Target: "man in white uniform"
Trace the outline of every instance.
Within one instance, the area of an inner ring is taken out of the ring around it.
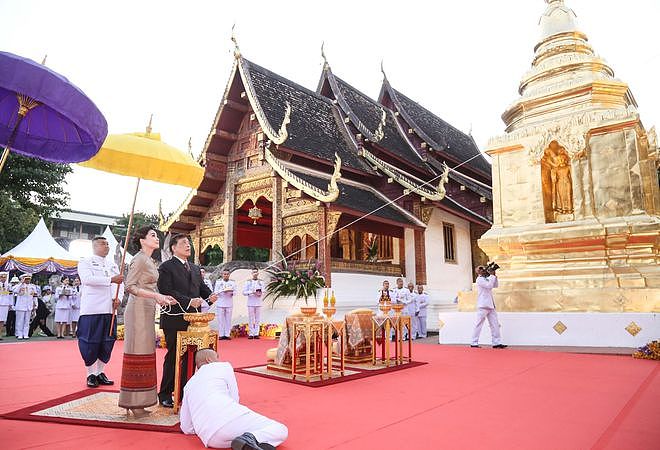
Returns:
[[[409,292],[409,302],[403,310],[403,314],[411,317],[411,339],[415,339],[418,333],[419,327],[419,323],[418,319],[417,308],[415,300],[416,296],[414,288],[416,287],[413,282],[409,282],[407,287]]]
[[[262,305],[262,294],[264,287],[264,285],[262,281],[258,279],[259,272],[257,268],[253,268],[252,271],[252,278],[246,282],[243,292],[243,295],[247,296],[247,303],[249,323],[249,334],[248,339],[259,339],[260,323],[260,312]]]
[[[214,293],[218,294],[218,298],[216,302],[216,308],[219,326],[219,340],[230,340],[232,312],[233,312],[233,295],[236,288],[235,282],[229,279],[230,273],[227,269],[222,272],[222,278],[217,280],[215,284]]]
[[[37,290],[35,285],[31,283],[31,274],[24,274],[20,276],[20,284],[14,287],[13,291],[17,296],[14,308],[16,312],[16,320],[15,333],[18,340],[29,339],[29,329],[31,314],[32,310],[36,308],[37,297]]]
[[[496,312],[492,294],[492,289],[498,287],[498,282],[495,270],[487,271],[484,266],[478,266],[476,270],[477,274],[477,278],[476,282],[478,290],[477,305],[477,318],[472,337],[472,342],[471,347],[478,348],[478,344],[482,326],[487,317],[491,332],[493,348],[501,349],[508,347],[501,343],[500,327]]]
[[[10,291],[10,287],[8,279],[9,273],[7,272],[0,272],[0,332],[2,329],[7,319],[8,313],[13,305],[13,295]]]
[[[428,299],[428,295],[423,290],[423,286],[418,284],[417,288],[417,292],[415,295],[416,312],[418,320],[418,325],[419,337],[423,338],[427,338],[427,317]]]
[[[106,257],[109,252],[109,245],[105,237],[95,237],[92,242],[93,256],[81,259],[78,265],[78,273],[81,281],[80,298],[80,313],[77,332],[79,350],[86,367],[87,375],[87,386],[93,388],[102,385],[114,385],[113,381],[108,379],[104,372],[104,367],[109,361],[116,337],[116,320],[110,333],[113,311],[119,304],[123,296],[123,278],[116,264],[107,260]],[[117,284],[121,286],[116,300]]]
[[[402,278],[397,278],[396,283],[397,285],[393,291],[393,303],[400,303],[404,304],[404,309],[402,313],[407,315],[407,311],[411,302],[410,291],[404,286],[404,282]],[[406,340],[408,339],[408,334],[407,329],[404,332],[403,339]]]
[[[239,393],[234,371],[230,363],[219,361],[216,352],[210,349],[197,350],[195,359],[197,370],[185,386],[180,415],[180,428],[186,434],[196,434],[207,448],[230,448],[234,450],[250,450],[273,449],[288,438],[288,430],[286,426],[252,411],[239,403]]]

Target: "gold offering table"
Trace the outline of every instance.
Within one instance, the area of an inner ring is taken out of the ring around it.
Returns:
[[[316,308],[301,307],[302,314],[294,314],[286,318],[283,333],[287,333],[285,339],[282,335],[278,348],[273,356],[274,362],[267,365],[268,370],[290,374],[293,379],[304,376],[304,381],[309,382],[312,378],[329,379],[337,372],[343,376],[345,372],[345,364],[346,334],[344,321],[333,321],[332,316],[337,309],[325,307],[323,311],[327,317],[317,314]],[[333,335],[338,335],[338,350],[336,354],[333,349]],[[337,365],[337,371],[333,370],[335,361]],[[281,352],[279,359],[277,352]]]
[[[216,315],[212,313],[189,313],[184,315],[184,319],[190,323],[188,327],[187,331],[178,331],[177,336],[175,374],[174,403],[174,413],[178,412],[181,400],[181,361],[184,354],[188,353],[187,363],[184,372],[187,380],[193,375],[195,370],[194,357],[194,352],[199,349],[209,348],[217,351],[217,346],[218,334],[210,329],[209,323]]]
[[[401,314],[404,305],[400,303],[391,304],[390,300],[380,301],[379,308],[382,314],[372,317],[372,365],[383,364],[388,367],[392,359],[390,356],[390,336],[392,329],[394,332],[394,364],[398,365],[403,363],[412,361],[412,321],[410,316]],[[407,355],[404,355],[404,345],[403,340],[404,332],[407,327],[408,335],[408,350]],[[389,316],[390,309],[394,311],[394,315]],[[378,351],[380,345],[380,356]]]

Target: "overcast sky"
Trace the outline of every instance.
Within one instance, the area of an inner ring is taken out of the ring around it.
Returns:
[[[185,150],[191,137],[194,153],[199,155],[209,132],[227,82],[233,61],[230,36],[233,23],[244,57],[314,90],[322,69],[320,50],[322,40],[333,72],[375,99],[381,86],[380,60],[384,60],[385,70],[392,85],[461,130],[471,132],[482,149],[489,137],[503,133],[502,112],[517,96],[518,81],[530,65],[538,34],[538,20],[545,8],[544,0],[382,1],[166,1],[74,1],[0,0],[0,49],[40,61],[48,53],[47,66],[69,78],[93,100],[108,120],[110,134],[143,130],[150,114],[154,113],[154,128],[167,143]],[[580,28],[587,34],[594,49],[609,62],[617,77],[630,84],[646,128],[660,122],[660,97],[657,81],[660,71],[660,50],[657,30],[660,11],[659,0],[566,0],[578,16]],[[129,211],[134,183],[131,179],[76,166],[67,180],[72,209],[118,215]],[[166,214],[177,208],[189,190],[148,182],[142,184],[136,209],[155,213],[160,197]]]

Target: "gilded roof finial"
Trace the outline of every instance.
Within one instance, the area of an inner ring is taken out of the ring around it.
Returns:
[[[149,135],[151,134],[152,130],[152,126],[153,112],[150,116],[150,118],[147,126],[146,127],[146,134]]]
[[[43,65],[47,64],[46,63],[47,57],[48,56],[46,53],[41,63]]]
[[[232,25],[231,36],[231,40],[234,44],[234,54],[235,58],[240,58],[241,56],[240,48],[239,47],[235,33],[235,28],[236,24],[235,23]]]
[[[324,50],[324,41],[322,41],[321,50],[321,54],[323,61],[324,67],[329,66]]]
[[[382,58],[381,60],[380,67],[382,75],[383,73],[384,80],[387,80],[387,76],[384,70],[384,61]]]

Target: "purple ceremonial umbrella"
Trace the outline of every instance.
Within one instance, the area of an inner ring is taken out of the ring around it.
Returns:
[[[52,162],[69,163],[86,161],[98,152],[107,134],[107,122],[93,102],[79,89],[64,77],[44,66],[29,59],[5,52],[0,52],[0,145],[5,146],[0,163],[0,172],[4,165],[10,149],[20,154]]]

